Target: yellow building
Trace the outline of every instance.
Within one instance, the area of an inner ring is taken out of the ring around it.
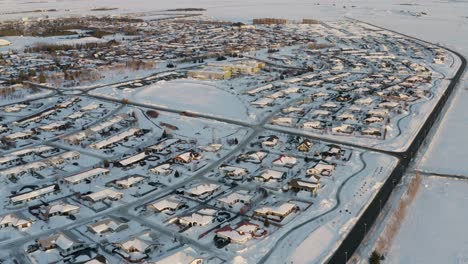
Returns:
[[[187,76],[191,78],[203,80],[223,80],[230,79],[231,77],[231,71],[220,68],[203,68],[205,69],[188,71]]]

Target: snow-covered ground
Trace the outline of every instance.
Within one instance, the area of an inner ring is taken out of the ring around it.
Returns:
[[[423,180],[422,185],[412,205],[409,206],[407,215],[386,257],[385,263],[466,263],[468,260],[468,253],[466,249],[468,245],[468,233],[466,227],[467,211],[463,209],[463,204],[468,201],[468,196],[466,191],[468,188],[468,182],[464,180],[455,180],[438,177],[428,177]]]
[[[183,111],[189,109],[190,111],[240,120],[244,120],[248,118],[246,108],[236,96],[217,88],[209,82],[201,82],[186,80],[178,80],[174,81],[161,81],[146,87],[138,89],[126,89],[122,90],[117,88],[108,87],[95,90],[93,94],[109,96],[120,99],[126,98],[132,101],[160,106],[179,110]]]

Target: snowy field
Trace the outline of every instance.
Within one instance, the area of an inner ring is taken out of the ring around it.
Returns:
[[[174,81],[161,81],[146,87],[138,89],[121,89],[109,87],[97,89],[93,94],[109,96],[119,99],[126,98],[132,101],[150,104],[179,110],[183,111],[187,109],[191,111],[217,116],[240,120],[244,120],[248,118],[246,109],[242,102],[234,95],[220,89],[208,82],[199,82],[187,80],[178,80]]]
[[[468,233],[466,227],[467,211],[462,209],[461,205],[468,201],[468,195],[466,191],[468,187],[468,182],[460,180],[455,180],[438,177],[429,177],[423,179],[421,188],[416,197],[413,204],[409,206],[407,215],[386,257],[385,264],[408,263],[467,263],[468,259],[468,253],[466,249],[468,245]]]

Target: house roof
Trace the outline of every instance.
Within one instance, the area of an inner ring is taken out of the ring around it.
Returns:
[[[284,215],[291,210],[296,207],[296,205],[292,203],[287,202],[282,204],[279,206],[267,206],[259,208],[255,210],[256,213],[265,214],[269,214],[269,213],[281,215]]]
[[[153,264],[172,264],[176,263],[181,264],[189,264],[198,263],[195,261],[199,260],[203,260],[199,256],[199,255],[194,249],[190,247],[187,247],[182,250],[180,250],[161,259],[152,263]]]
[[[145,252],[145,251],[151,244],[148,242],[141,239],[137,237],[136,237],[119,244],[119,246],[127,252],[135,250],[139,252]]]
[[[103,200],[107,198],[114,199],[120,199],[123,195],[123,193],[115,191],[111,189],[104,189],[104,190],[92,193],[84,196],[92,200],[93,201],[99,201]]]
[[[135,163],[145,159],[147,156],[146,152],[142,152],[127,158],[120,161],[118,162],[123,166],[127,166]]]
[[[96,168],[83,172],[70,176],[64,178],[64,180],[71,183],[75,183],[97,176],[97,175],[111,172],[107,169],[103,168]]]
[[[186,192],[193,195],[198,196],[202,195],[206,193],[215,191],[221,187],[219,186],[221,185],[209,183],[211,184],[200,184],[187,190]]]
[[[230,204],[231,205],[237,203],[237,201],[241,201],[250,202],[250,201],[253,197],[252,195],[238,191],[231,193],[228,195],[217,199],[217,200],[226,204]]]

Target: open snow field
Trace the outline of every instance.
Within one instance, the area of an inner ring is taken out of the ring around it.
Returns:
[[[468,188],[468,182],[464,180],[455,180],[439,177],[428,177],[423,179],[421,187],[413,203],[408,208],[408,213],[389,251],[384,263],[467,263],[468,259],[468,232],[466,226],[467,212],[461,205],[468,203],[468,195],[466,191]]]
[[[108,87],[99,89],[93,92],[95,94],[109,96],[120,99],[127,98],[133,101],[155,105],[184,111],[185,110],[216,116],[239,120],[243,120],[248,119],[247,110],[241,101],[237,97],[210,84],[210,82],[201,82],[186,80],[176,80],[174,81],[161,81],[143,88],[135,89],[126,89],[122,90],[117,88]]]

